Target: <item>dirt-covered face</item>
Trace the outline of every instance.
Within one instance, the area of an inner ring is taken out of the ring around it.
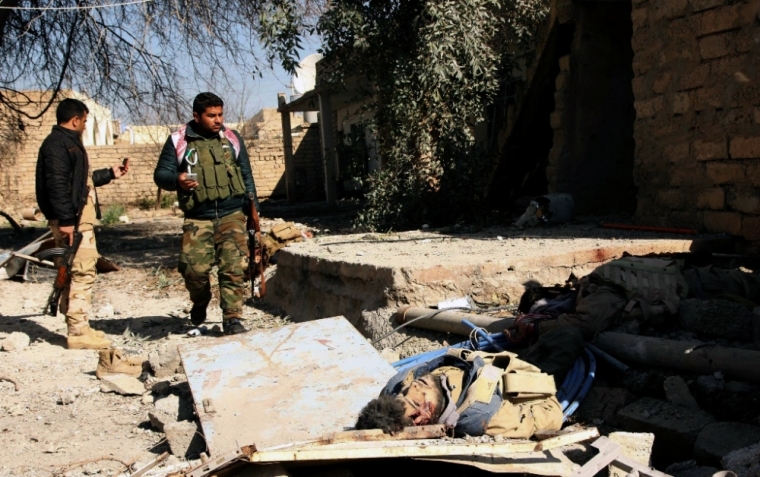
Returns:
[[[397,398],[403,402],[406,411],[405,416],[411,419],[416,426],[428,425],[437,420],[442,411],[441,407],[444,400],[441,389],[434,376],[428,374],[417,379],[401,391]]]

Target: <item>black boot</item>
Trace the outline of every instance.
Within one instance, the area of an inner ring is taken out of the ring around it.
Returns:
[[[240,319],[234,318],[232,319],[223,321],[223,330],[225,335],[231,335],[244,333],[248,331],[243,325]]]

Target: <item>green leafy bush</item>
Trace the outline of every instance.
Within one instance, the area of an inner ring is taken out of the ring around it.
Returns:
[[[108,206],[102,214],[101,224],[106,226],[114,224],[119,222],[119,217],[124,214],[125,209],[122,205],[117,204]]]
[[[323,40],[329,83],[339,85],[352,75],[367,79],[366,86],[358,99],[366,101],[366,110],[372,112],[371,126],[375,132],[383,168],[368,179],[369,191],[365,208],[358,216],[358,224],[377,230],[414,227],[422,223],[441,224],[472,217],[482,206],[489,176],[494,166],[493,151],[475,142],[472,129],[485,120],[486,107],[493,103],[501,83],[521,66],[520,61],[531,48],[533,36],[548,12],[548,0],[412,0],[401,2],[374,0],[336,0],[320,20],[318,30]]]

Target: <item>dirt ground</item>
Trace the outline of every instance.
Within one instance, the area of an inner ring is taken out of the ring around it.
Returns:
[[[125,396],[103,391],[95,373],[99,353],[91,350],[66,350],[65,345],[66,330],[62,315],[51,317],[41,313],[51,289],[52,271],[39,269],[30,274],[31,281],[9,280],[0,282],[0,340],[15,331],[29,335],[32,344],[20,351],[0,352],[0,376],[14,380],[18,385],[18,392],[10,381],[0,381],[0,476],[117,475],[133,462],[146,463],[168,449],[164,435],[151,427],[147,414],[153,407],[151,396]],[[182,219],[178,217],[163,217],[99,229],[96,233],[100,252],[122,269],[118,272],[99,275],[94,288],[92,327],[104,331],[114,346],[133,354],[147,355],[168,343],[178,344],[187,340],[214,340],[214,336],[188,337],[187,332],[193,328],[187,318],[190,305],[182,280],[176,270]],[[350,225],[351,209],[326,212],[317,207],[290,210],[286,207],[269,208],[278,216],[306,224],[319,233],[341,233]],[[288,323],[288,317],[264,304],[244,307],[244,325],[250,329],[279,327]],[[17,249],[43,233],[42,228],[19,235],[9,228],[0,229],[0,252]],[[222,324],[217,293],[209,308],[208,328]],[[172,383],[184,381],[184,374],[166,378]],[[262,228],[267,230],[274,221],[263,217]]]

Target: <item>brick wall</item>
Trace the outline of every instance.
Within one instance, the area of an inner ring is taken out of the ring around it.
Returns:
[[[98,189],[98,197],[102,205],[116,204],[135,204],[144,199],[155,199],[157,188],[153,181],[153,174],[163,142],[157,145],[135,145],[121,144],[106,146],[88,146],[87,150],[93,169],[109,167],[121,161],[123,157],[131,157],[131,169],[128,175]],[[39,146],[55,123],[53,107],[34,127],[27,128],[27,138],[12,156],[0,162],[0,209],[17,216],[23,208],[36,206],[35,191],[35,170]],[[258,194],[260,198],[285,195],[285,171],[283,143],[281,138],[274,139],[251,140],[246,143],[250,158]],[[317,199],[324,195],[321,167],[321,148],[318,128],[316,124],[293,137],[294,155],[300,198]]]
[[[307,127],[303,126],[302,132],[293,132],[292,138],[296,184],[296,199],[305,199],[314,200],[324,197],[324,191],[321,152],[321,143],[318,124],[314,124]],[[259,197],[285,197],[286,193],[285,163],[283,142],[282,138],[250,140],[247,145],[251,161],[255,181]]]
[[[760,82],[760,0],[633,0],[633,87],[637,117],[634,130],[636,144],[634,174],[638,190],[637,220],[645,224],[694,227],[712,232],[723,232],[760,241]]]

